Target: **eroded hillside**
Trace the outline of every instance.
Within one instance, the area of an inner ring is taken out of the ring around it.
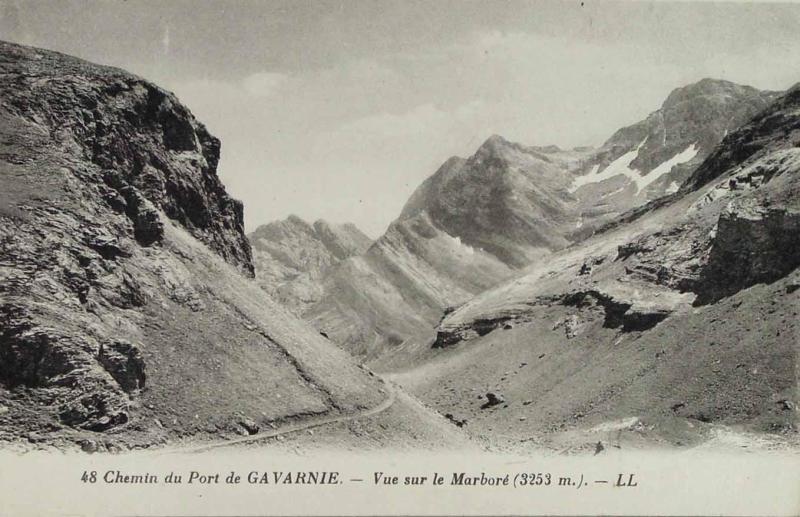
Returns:
[[[51,52],[0,42],[0,328],[0,441],[78,442],[88,449],[158,443],[186,436],[224,437],[252,433],[284,421],[322,415],[353,413],[381,404],[389,396],[383,383],[352,363],[350,357],[270,300],[252,280],[251,250],[243,232],[241,203],[229,197],[215,172],[221,146],[173,95],[131,74]]]

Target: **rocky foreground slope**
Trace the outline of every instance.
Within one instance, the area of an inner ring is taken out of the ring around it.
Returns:
[[[626,210],[674,191],[726,135],[765,107],[777,94],[723,81],[707,79],[672,92],[659,109],[644,120],[616,132],[602,147],[562,150],[555,146],[529,147],[507,141],[499,136],[490,137],[470,158],[451,158],[416,190],[395,222],[365,253],[345,260],[325,276],[319,299],[303,311],[304,318],[352,352],[373,361],[389,352],[401,363],[407,351],[423,349],[434,339],[433,328],[445,312],[500,282],[517,274],[519,270],[583,239]]]
[[[752,430],[795,435],[797,430],[800,274],[800,85],[796,86],[739,129],[731,131],[676,192],[621,217],[603,231],[528,268],[525,274],[479,295],[442,319],[433,348],[417,357],[416,363],[396,378],[407,387],[475,433],[498,433],[516,442],[577,430],[606,440],[609,433],[625,433],[680,445],[692,441],[716,424],[738,426]]]
[[[186,436],[224,436],[249,434],[289,419],[354,412],[383,403],[388,393],[383,383],[352,363],[351,358],[269,299],[253,281],[251,250],[243,232],[241,203],[229,197],[215,172],[221,145],[173,95],[131,74],[47,51],[0,42],[0,378],[0,441],[75,442],[89,449],[126,445],[145,445]]]

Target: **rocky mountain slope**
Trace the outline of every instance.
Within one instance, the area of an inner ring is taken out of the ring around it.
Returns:
[[[422,349],[433,339],[432,327],[450,307],[460,305],[478,293],[515,274],[520,269],[591,235],[595,230],[624,211],[673,191],[727,134],[766,106],[777,94],[727,82],[707,79],[672,92],[661,108],[637,124],[619,130],[599,149],[583,148],[563,150],[555,146],[527,147],[493,135],[469,158],[452,157],[417,189],[399,217],[365,254],[343,261],[327,278],[321,298],[303,313],[315,326],[352,351],[373,360],[388,351],[403,353],[407,348]]]
[[[729,133],[676,192],[623,216],[605,230],[528,268],[524,274],[479,295],[443,318],[433,348],[422,353],[396,379],[431,405],[450,414],[474,433],[493,433],[516,443],[579,432],[585,441],[622,435],[680,445],[706,437],[721,425],[792,435],[797,431],[800,267],[800,84],[741,127]]]
[[[257,272],[256,279],[259,285],[275,299],[299,316],[322,297],[322,281],[335,265],[345,259],[366,252],[372,241],[353,224],[333,225],[322,220],[310,224],[293,215],[282,221],[276,221],[259,227],[247,237],[253,248],[253,260]]]
[[[714,149],[726,135],[749,120],[777,98],[778,92],[761,91],[754,88],[720,80],[704,79],[696,83],[677,89],[670,93],[660,109],[652,113],[644,120],[615,132],[582,166],[570,189],[579,202],[583,225],[580,232],[585,235],[604,222],[634,207],[676,191],[686,180],[692,172]]]
[[[253,282],[251,250],[243,231],[241,203],[229,197],[215,172],[221,145],[173,95],[133,75],[52,52],[0,42],[0,318],[0,441],[81,443],[87,450],[124,445],[146,445],[187,436],[226,437],[317,415],[348,414],[383,403],[388,390],[381,381],[353,363],[350,357],[276,304]]]
[[[555,159],[565,163],[576,160],[577,153],[552,152],[549,156],[534,148],[525,148],[494,135],[468,160],[457,158],[450,159],[416,191],[395,223],[363,254],[345,261],[327,278],[323,298],[305,314],[321,330],[359,355],[372,358],[401,343],[415,345],[429,341],[433,327],[446,307],[458,305],[510,275],[514,269],[567,244],[563,234],[575,225],[576,218],[570,209],[571,201],[566,190],[571,178],[561,173]]]

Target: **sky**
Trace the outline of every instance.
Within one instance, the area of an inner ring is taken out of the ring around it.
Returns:
[[[310,221],[352,222],[373,238],[381,234],[419,184],[452,155],[469,156],[493,133],[527,145],[601,145],[616,129],[640,120],[658,108],[672,89],[712,76],[766,89],[782,90],[800,81],[800,4],[783,4],[551,1],[282,1],[74,1],[0,0],[0,39],[52,49],[128,70],[173,91],[223,143],[219,174],[231,194],[244,201],[246,230],[293,213]]]

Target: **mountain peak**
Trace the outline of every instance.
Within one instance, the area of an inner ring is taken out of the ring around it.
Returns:
[[[718,99],[719,101],[734,100],[757,95],[762,92],[750,86],[737,84],[726,80],[711,78],[705,78],[696,82],[673,90],[664,102],[662,108],[669,108],[686,101],[701,97],[714,98]]]
[[[479,148],[477,153],[481,153],[481,151],[488,151],[490,152],[516,146],[514,144],[498,134],[494,134],[487,138],[484,142]]]
[[[528,148],[520,144],[510,141],[499,135],[495,134],[491,136],[481,145],[470,159],[472,161],[482,162],[486,160],[497,160],[508,163],[517,162],[521,159],[526,162],[527,158],[520,158],[524,155],[529,156],[534,156],[540,160],[544,157],[532,148]]]
[[[297,215],[295,214],[290,214],[285,220],[286,223],[307,227],[311,226],[309,223]]]

